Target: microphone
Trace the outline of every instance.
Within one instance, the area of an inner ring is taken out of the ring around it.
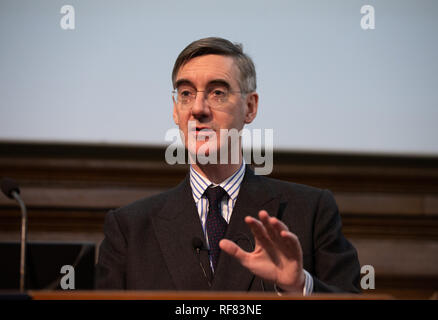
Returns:
[[[211,287],[211,283],[204,267],[202,263],[200,258],[200,254],[201,250],[207,250],[204,246],[203,240],[198,237],[193,237],[192,242],[192,246],[195,251],[198,258],[199,264],[208,283],[209,287]]]
[[[26,251],[27,229],[27,212],[26,207],[23,201],[20,196],[20,192],[19,187],[17,182],[9,178],[3,178],[1,182],[1,190],[7,197],[11,199],[15,199],[18,203],[21,209],[21,213],[22,217],[21,222],[21,241],[20,264],[20,292],[24,292],[25,286],[26,262]]]
[[[8,198],[13,199],[14,197],[13,193],[16,192],[18,195],[20,192],[19,187],[17,183],[17,182],[9,178],[3,178],[1,184],[1,189],[2,191]]]
[[[203,247],[204,245],[203,246],[203,241],[198,237],[194,237],[192,240],[192,245],[195,250],[199,255],[200,251],[204,249]]]

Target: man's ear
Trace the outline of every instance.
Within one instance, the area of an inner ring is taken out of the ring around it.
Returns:
[[[173,102],[174,106],[173,107],[173,117],[175,124],[179,126],[179,119],[178,114],[176,108],[176,104],[174,100]]]
[[[252,93],[247,94],[246,101],[246,106],[245,123],[248,124],[252,122],[255,118],[257,114],[259,97],[257,93],[256,92],[252,92]]]

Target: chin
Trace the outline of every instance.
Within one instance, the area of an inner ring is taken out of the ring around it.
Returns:
[[[205,162],[212,164],[216,164],[219,163],[220,150],[218,146],[216,145],[209,145],[209,143],[204,141],[198,141],[197,140],[196,145],[188,147],[187,148],[188,152],[192,155],[196,154],[197,163],[198,162],[202,164],[206,164]],[[205,161],[199,161],[200,159],[205,157]]]

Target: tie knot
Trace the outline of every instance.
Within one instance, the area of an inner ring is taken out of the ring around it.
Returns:
[[[209,202],[209,205],[212,207],[216,208],[222,200],[222,199],[226,193],[226,192],[222,187],[218,186],[214,187],[210,186],[205,190],[205,194]]]

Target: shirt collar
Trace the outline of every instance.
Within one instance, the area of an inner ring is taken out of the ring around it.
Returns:
[[[206,189],[211,185],[217,186],[218,185],[222,187],[226,191],[228,195],[231,199],[235,200],[238,194],[239,189],[244,176],[245,170],[245,162],[242,158],[242,163],[239,169],[229,177],[219,184],[215,184],[205,177],[201,176],[191,165],[190,168],[190,182],[194,199],[196,203],[200,200]]]

